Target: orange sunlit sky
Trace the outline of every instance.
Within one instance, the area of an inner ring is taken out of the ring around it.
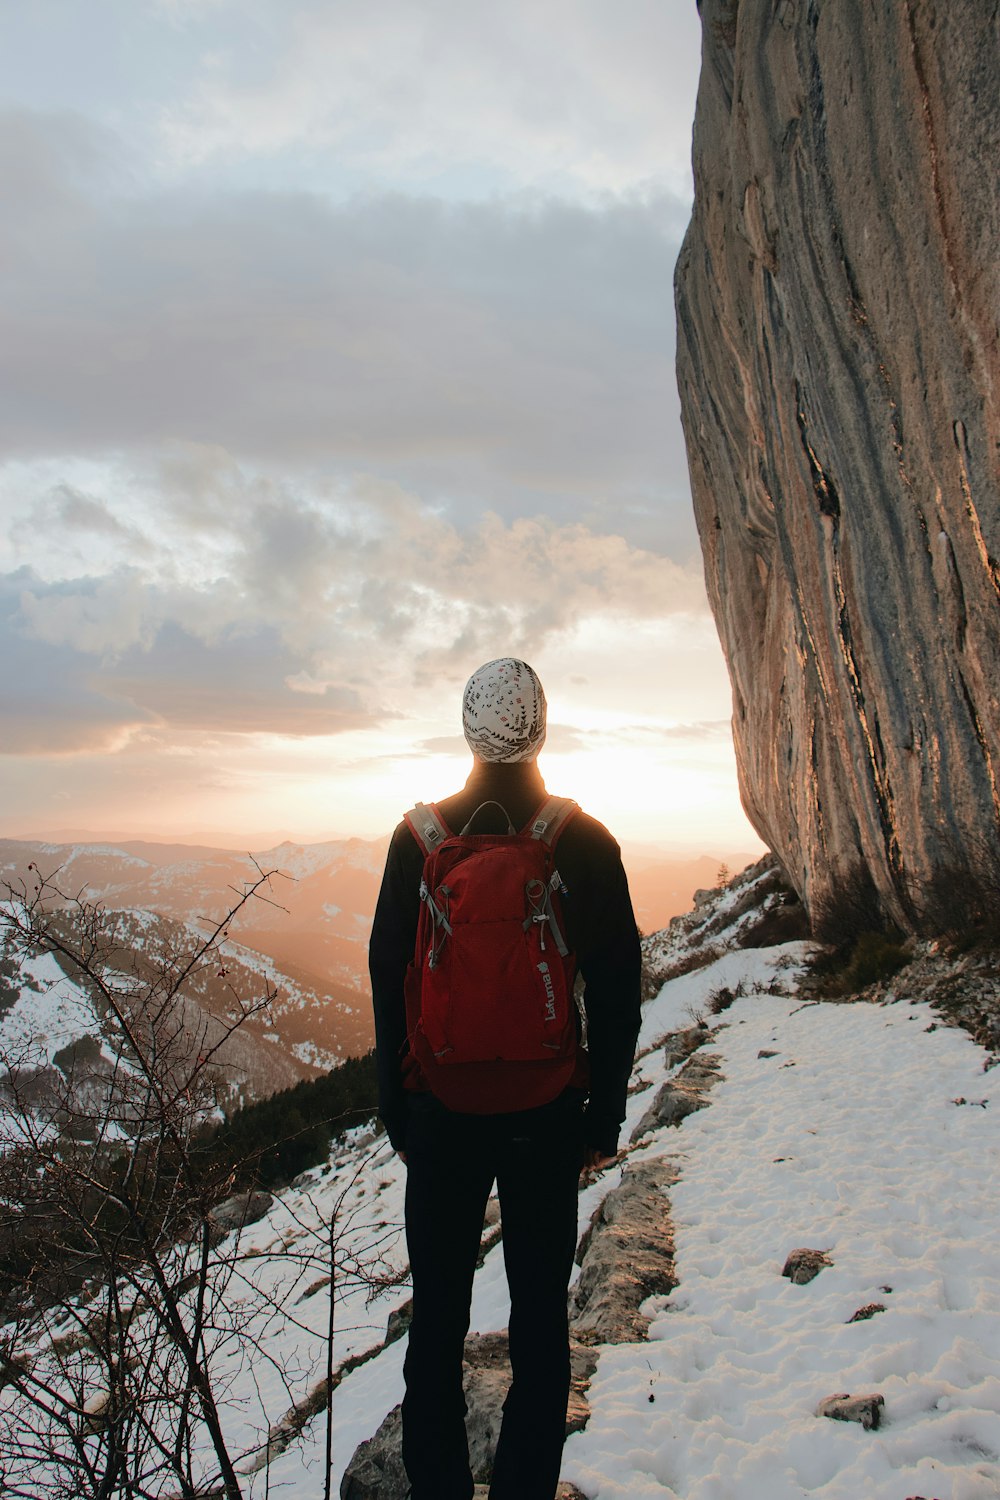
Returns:
[[[540,765],[551,789],[577,797],[623,839],[700,853],[760,848],[740,808],[729,729],[730,689],[704,592],[673,378],[672,269],[690,210],[690,135],[701,37],[695,0],[511,0],[502,6],[348,0],[37,0],[7,13],[0,67],[0,179],[5,287],[0,302],[0,682],[3,700],[0,834],[311,839],[385,833],[407,805],[455,790],[470,763],[460,733],[460,690],[474,667],[498,654],[525,656],[546,684],[551,731]]]

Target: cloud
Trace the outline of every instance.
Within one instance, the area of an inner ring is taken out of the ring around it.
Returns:
[[[49,494],[45,511],[39,513],[38,519],[48,526],[64,532],[77,533],[92,537],[101,537],[124,543],[131,548],[143,543],[139,533],[114,515],[107,505],[67,483],[63,482],[54,486]]]
[[[231,0],[150,0],[153,10],[163,12],[174,18],[182,18],[189,15],[196,15],[202,12],[211,12],[222,8],[231,3]]]
[[[56,147],[77,131],[73,122],[9,114],[0,124],[15,157],[27,142],[44,161],[27,202],[16,184],[2,207],[20,247],[0,292],[0,381],[9,394],[0,411],[0,453],[12,458],[138,452],[178,440],[264,462],[341,474],[360,468],[419,487],[454,512],[492,508],[507,516],[543,508],[563,521],[573,516],[599,528],[612,513],[634,526],[636,537],[690,556],[694,543],[673,371],[673,326],[668,281],[687,210],[674,199],[612,200],[590,207],[551,200],[509,200],[461,206],[397,196],[332,205],[306,193],[205,194],[187,187],[144,196],[78,188],[79,170]]]
[[[658,732],[667,741],[689,741],[695,744],[702,745],[709,741],[723,741],[730,744],[732,736],[732,728],[731,719],[721,719],[676,723],[662,728]]]
[[[151,722],[151,715],[132,706],[127,710],[92,687],[87,669],[94,664],[77,652],[67,650],[26,629],[22,610],[23,586],[31,580],[25,571],[0,578],[0,754],[61,753],[73,750],[109,750],[121,747],[134,729]]]
[[[37,707],[66,720],[52,749],[91,746],[102,733],[108,742],[138,726],[248,734],[322,735],[371,726],[412,708],[429,685],[463,680],[472,666],[503,649],[534,657],[583,622],[708,619],[701,570],[631,546],[623,538],[540,517],[505,522],[491,512],[464,528],[400,487],[362,476],[338,492],[293,493],[288,487],[223,464],[214,450],[206,457],[213,484],[226,474],[225,500],[200,526],[186,501],[175,508],[171,492],[151,488],[137,499],[119,478],[103,496],[90,484],[84,497],[62,484],[39,500],[40,508],[70,505],[79,547],[88,548],[87,525],[108,551],[108,572],[47,578],[27,565],[0,580],[9,675],[4,691],[9,721],[25,720],[8,746],[47,749]],[[163,540],[144,562],[133,536],[143,534],[147,515],[159,517]],[[35,538],[23,525],[19,544],[28,556]],[[17,684],[30,671],[33,708]],[[208,528],[210,565],[200,571]]]
[[[358,690],[328,682],[304,692],[293,676],[299,660],[274,628],[240,621],[210,638],[196,636],[176,619],[166,618],[168,602],[150,590],[145,609],[137,607],[136,579],[86,579],[48,586],[21,573],[0,580],[0,698],[3,708],[0,754],[36,754],[117,750],[143,731],[155,728],[176,733],[192,730],[213,734],[329,735],[376,725],[384,715],[367,711]],[[127,603],[116,608],[115,597],[124,594]]]
[[[295,664],[288,650],[272,630],[262,629],[246,633],[235,631],[209,645],[188,633],[176,621],[165,624],[148,650],[134,647],[106,670],[94,675],[95,688],[116,700],[139,705],[172,731],[198,730],[203,732],[236,734],[327,735],[377,725],[380,716],[366,711],[357,690],[332,684],[307,693],[296,687],[288,669]]]
[[[5,580],[12,592],[17,584],[17,616],[24,637],[56,647],[65,645],[84,655],[108,659],[134,643],[147,649],[152,643],[163,620],[163,601],[146,586],[139,572],[123,570],[101,577],[87,577],[47,586],[24,569]],[[16,618],[13,610],[7,619]]]
[[[45,241],[32,245],[33,230],[42,222],[54,229],[62,222],[80,224],[87,216],[87,198],[96,189],[112,189],[116,178],[111,163],[124,157],[124,148],[112,133],[92,120],[70,111],[50,112],[0,109],[0,199],[7,207],[4,226],[5,258],[12,255],[15,269],[32,255],[45,257],[50,247]]]
[[[454,5],[453,0],[384,0],[375,9],[361,0],[344,0],[337,4],[259,5],[226,50],[213,49],[187,99],[164,113],[164,143],[175,161],[186,166],[222,157],[266,156],[301,148],[330,157],[333,170],[349,165],[386,180],[435,180],[440,174],[505,183],[571,183],[578,189],[615,189],[668,177],[676,185],[687,179],[700,24],[695,7],[634,0],[611,10],[600,0],[508,0],[501,6]]]

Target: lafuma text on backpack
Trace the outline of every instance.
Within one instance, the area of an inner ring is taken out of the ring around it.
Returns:
[[[554,1098],[578,1073],[577,1016],[573,993],[576,964],[565,938],[562,908],[562,883],[555,865],[554,846],[578,806],[568,799],[550,797],[519,834],[508,822],[508,833],[475,833],[478,808],[460,834],[451,833],[435,807],[419,804],[405,816],[409,828],[425,852],[416,948],[405,985],[411,1086],[427,1086],[448,1108],[475,1113],[496,1113],[534,1107]]]

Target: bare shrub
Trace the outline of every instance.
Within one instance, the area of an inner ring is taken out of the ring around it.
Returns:
[[[959,847],[949,846],[945,859],[926,880],[912,884],[912,897],[919,929],[927,934],[945,938],[953,948],[967,949],[980,943],[996,941],[1000,934],[1000,840],[983,836],[971,836]]]
[[[912,946],[897,929],[861,932],[854,941],[815,957],[811,966],[816,993],[826,998],[837,998],[856,993],[872,985],[887,981],[914,958]]]
[[[0,1058],[0,1493],[14,1500],[192,1500],[199,1495],[241,1500],[248,1465],[268,1440],[233,1403],[234,1379],[242,1371],[256,1382],[263,1367],[294,1400],[295,1374],[272,1349],[272,1335],[294,1323],[293,1307],[303,1288],[324,1278],[331,1291],[326,1363],[331,1370],[335,1293],[360,1282],[373,1292],[400,1279],[384,1256],[397,1228],[384,1223],[366,1241],[341,1199],[264,1255],[243,1251],[244,1231],[253,1214],[254,1194],[233,1195],[232,1163],[210,1161],[196,1144],[219,1109],[226,1041],[256,1015],[266,1016],[274,993],[264,978],[253,997],[229,991],[210,1018],[185,998],[199,975],[226,980],[225,940],[235,916],[250,900],[269,900],[273,873],[259,870],[222,917],[185,948],[136,955],[122,939],[116,917],[31,870],[32,886],[8,886],[0,905],[5,977],[12,990],[19,966],[30,972],[41,954],[54,957],[100,1015],[100,1037],[59,1049],[60,1068],[36,1045]],[[329,1440],[329,1379],[324,1389]]]
[[[710,1015],[717,1016],[729,1009],[736,1000],[743,997],[746,992],[744,983],[741,979],[734,987],[722,986],[710,992],[707,998],[706,1007]]]
[[[885,930],[887,924],[882,902],[867,866],[859,862],[844,874],[829,893],[811,904],[812,933],[818,940],[842,952],[850,948],[863,933]]]
[[[812,927],[805,909],[793,892],[793,897],[771,906],[764,912],[759,921],[747,927],[738,937],[738,946],[745,949],[779,946],[786,943],[807,940],[812,936]]]

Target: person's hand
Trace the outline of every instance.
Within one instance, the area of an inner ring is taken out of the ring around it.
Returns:
[[[615,1164],[618,1159],[617,1155],[608,1156],[598,1148],[589,1146],[585,1147],[583,1165],[581,1169],[581,1180],[587,1182],[600,1172]]]
[[[407,1163],[407,1157],[405,1152],[399,1149],[396,1154],[405,1166]]]

